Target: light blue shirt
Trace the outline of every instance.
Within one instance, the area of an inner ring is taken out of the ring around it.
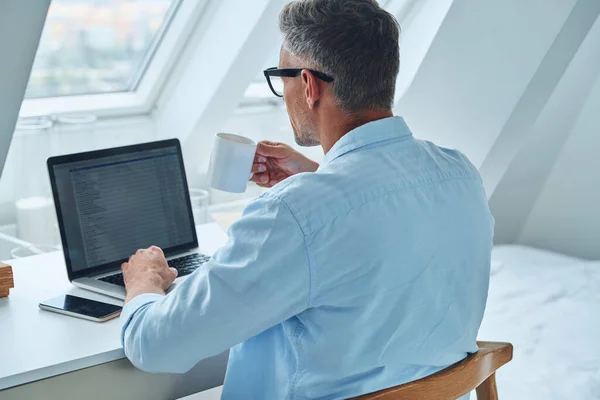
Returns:
[[[303,173],[287,179],[248,205],[241,219],[230,228],[228,244],[167,296],[147,294],[138,296],[125,306],[121,317],[124,351],[133,364],[144,371],[180,373],[188,371],[200,360],[231,348],[222,399],[345,399],[422,378],[459,361],[477,349],[476,338],[487,298],[493,230],[493,221],[478,171],[463,154],[414,139],[403,119],[396,117],[373,122],[349,132],[335,144],[316,173]]]

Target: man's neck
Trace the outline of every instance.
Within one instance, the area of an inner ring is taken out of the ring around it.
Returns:
[[[327,154],[335,144],[339,140],[349,132],[368,123],[387,118],[392,117],[394,113],[390,110],[386,111],[367,111],[355,116],[349,116],[337,110],[333,113],[329,113],[328,117],[322,121],[322,123],[319,129],[319,137],[321,145],[325,154]]]

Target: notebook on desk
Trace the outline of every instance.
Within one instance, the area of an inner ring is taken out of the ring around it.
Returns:
[[[48,167],[69,280],[76,286],[118,298],[124,299],[126,294],[120,265],[139,249],[155,245],[163,249],[170,266],[176,268],[179,273],[176,284],[194,271],[210,258],[198,252],[198,240],[195,228],[183,160],[179,140],[170,140],[56,157],[48,159]]]

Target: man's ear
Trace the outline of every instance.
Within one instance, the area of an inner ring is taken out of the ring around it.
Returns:
[[[320,98],[322,93],[321,90],[321,82],[309,71],[305,69],[301,73],[301,77],[303,84],[305,99],[309,108],[309,109],[313,109]]]

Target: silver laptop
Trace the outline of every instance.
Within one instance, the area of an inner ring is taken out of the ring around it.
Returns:
[[[139,249],[156,245],[163,249],[170,266],[176,268],[179,273],[176,283],[190,274],[210,258],[198,252],[198,242],[193,216],[180,144],[177,139],[49,158],[48,167],[69,280],[78,287],[123,299],[126,295],[120,265]]]

